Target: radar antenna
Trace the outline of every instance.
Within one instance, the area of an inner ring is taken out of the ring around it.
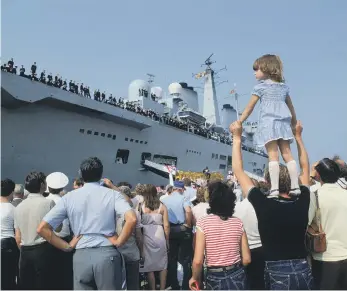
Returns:
[[[211,58],[214,54],[213,52],[205,61],[204,64],[200,65],[202,66],[200,67],[207,66],[208,69],[212,69],[209,67],[214,63],[216,62],[214,61],[212,61]]]
[[[147,72],[148,79],[148,83],[151,85],[154,81],[154,79],[155,75],[148,73]]]

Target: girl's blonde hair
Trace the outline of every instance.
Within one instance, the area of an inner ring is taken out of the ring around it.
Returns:
[[[253,70],[256,71],[260,69],[268,78],[276,82],[284,82],[283,71],[283,65],[281,60],[279,56],[268,54],[266,54],[255,60],[254,64],[253,65]]]

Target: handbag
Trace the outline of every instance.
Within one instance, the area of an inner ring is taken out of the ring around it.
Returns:
[[[317,191],[315,191],[316,205],[317,205],[314,222],[313,222],[308,226],[306,234],[305,241],[306,247],[309,252],[320,253],[321,253],[325,252],[327,248],[326,235],[322,228],[321,221],[321,215],[319,203],[318,195]]]

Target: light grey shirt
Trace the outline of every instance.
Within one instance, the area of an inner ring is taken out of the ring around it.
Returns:
[[[38,194],[30,193],[27,198],[20,203],[15,209],[14,216],[14,225],[15,229],[19,229],[21,233],[21,245],[26,246],[37,245],[46,241],[43,238],[37,234],[37,228],[41,222],[43,218],[55,205],[54,200],[49,200],[42,196],[42,194]],[[58,224],[56,227],[60,226]]]
[[[63,196],[54,208],[43,219],[55,229],[58,226],[68,217],[70,226],[74,235],[84,235],[77,244],[76,249],[88,248],[112,245],[105,236],[110,236],[114,235],[116,227],[115,222],[116,214],[123,215],[128,211],[132,209],[129,204],[124,198],[122,194],[114,190],[101,186],[97,183],[85,183],[83,187],[77,189],[70,192]]]

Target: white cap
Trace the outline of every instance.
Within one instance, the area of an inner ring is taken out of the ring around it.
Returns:
[[[69,181],[68,177],[63,173],[59,172],[55,172],[50,174],[46,177],[47,187],[54,189],[59,189],[64,188],[68,185]]]

